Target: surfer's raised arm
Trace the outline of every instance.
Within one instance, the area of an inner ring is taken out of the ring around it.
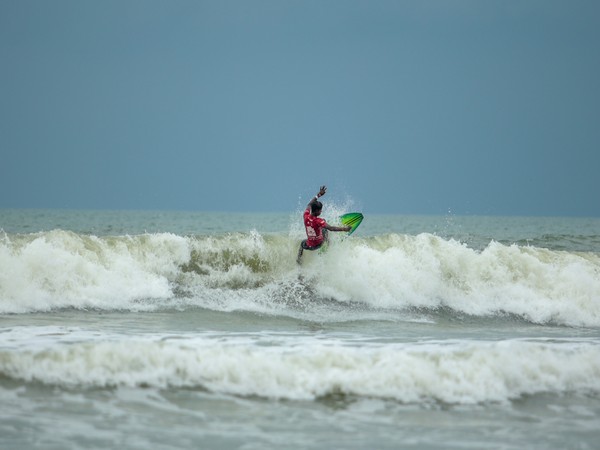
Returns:
[[[313,197],[311,199],[307,206],[307,208],[310,208],[312,204],[318,202],[318,198],[319,198],[325,195],[327,188],[324,184],[322,187],[321,185],[319,192]]]

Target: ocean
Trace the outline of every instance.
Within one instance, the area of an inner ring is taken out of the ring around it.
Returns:
[[[598,449],[600,444],[600,218],[579,218],[368,215],[353,236],[333,232],[326,252],[305,252],[301,268],[294,261],[303,232],[300,210],[284,214],[112,211],[0,210],[0,448],[5,449],[190,449],[460,449]],[[332,224],[346,208],[326,203],[323,216]]]

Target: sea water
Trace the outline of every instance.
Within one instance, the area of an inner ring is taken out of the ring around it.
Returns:
[[[258,449],[525,448],[598,448],[600,437],[600,219],[369,215],[351,238],[334,232],[327,252],[305,252],[302,267],[294,261],[303,233],[300,210],[287,214],[89,211],[0,210],[0,449],[157,448]],[[324,217],[333,224],[344,208],[327,205]]]

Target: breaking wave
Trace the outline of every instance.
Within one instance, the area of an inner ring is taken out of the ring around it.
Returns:
[[[345,345],[343,341],[332,339],[324,341],[314,337],[232,337],[216,339],[212,336],[136,337],[102,336],[102,340],[79,341],[75,330],[68,344],[48,344],[48,336],[44,336],[45,346],[32,345],[36,334],[43,330],[33,328],[28,331],[19,330],[21,342],[29,342],[25,347],[11,350],[0,349],[0,375],[19,380],[66,387],[183,387],[233,395],[298,400],[311,400],[336,395],[392,399],[407,403],[440,402],[450,404],[471,404],[509,401],[526,395],[576,393],[593,396],[600,393],[600,348],[595,341],[533,339],[495,342],[477,341],[427,341],[415,343]],[[55,335],[65,334],[56,330],[44,330]],[[32,334],[31,339],[24,339],[23,332]]]
[[[427,233],[416,235],[388,234],[344,240],[337,238],[325,253],[305,252],[304,263],[300,269],[295,262],[298,239],[284,234],[237,233],[214,236],[183,236],[167,233],[100,237],[59,230],[33,234],[5,234],[0,240],[0,313],[26,313],[67,308],[135,311],[177,307],[198,307],[221,310],[254,310],[284,314],[289,305],[315,300],[328,299],[342,305],[358,304],[368,309],[443,309],[476,316],[511,314],[532,322],[576,326],[600,326],[600,257],[597,253],[554,250],[530,245],[507,245],[492,241],[482,249],[473,249],[460,242]]]

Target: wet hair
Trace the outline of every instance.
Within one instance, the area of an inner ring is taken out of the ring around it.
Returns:
[[[311,213],[313,214],[317,212],[322,210],[323,205],[320,201],[316,201],[312,203],[311,204]]]

